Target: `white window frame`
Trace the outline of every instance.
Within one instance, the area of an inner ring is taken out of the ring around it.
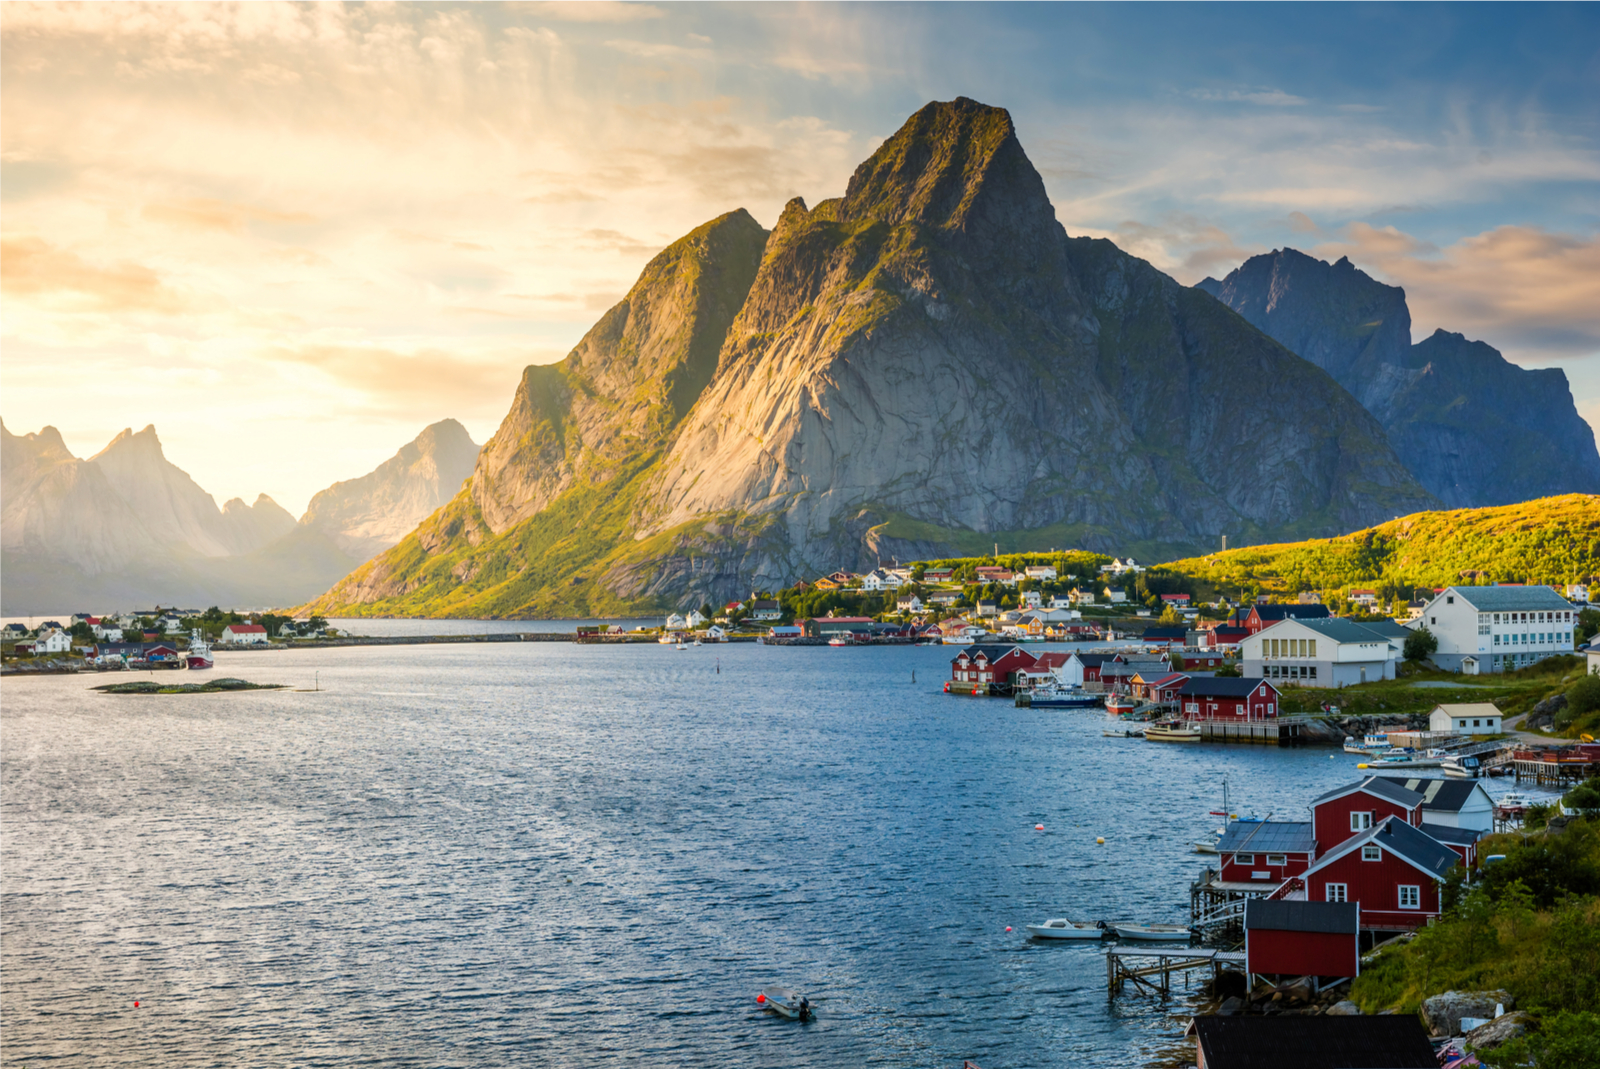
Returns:
[[[1285,854],[1269,854],[1266,855],[1265,864],[1269,866],[1277,866],[1281,867],[1287,865],[1287,858]]]
[[[1355,832],[1365,831],[1373,826],[1374,811],[1350,811],[1350,831]]]
[[[1348,885],[1344,883],[1331,883],[1324,883],[1324,900],[1331,903],[1335,902],[1342,903],[1348,901]]]
[[[1399,885],[1397,889],[1398,895],[1398,908],[1405,910],[1411,910],[1420,909],[1420,885]]]
[[[1362,848],[1362,861],[1382,861],[1382,852],[1381,847],[1373,844],[1365,844]]]
[[[1253,866],[1255,863],[1255,854],[1251,853],[1247,854],[1243,853],[1234,854],[1234,863],[1238,865],[1247,866]]]

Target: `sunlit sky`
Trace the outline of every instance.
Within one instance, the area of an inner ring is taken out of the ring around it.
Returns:
[[[1584,416],[1600,423],[1600,6],[1069,5],[693,5],[526,3],[499,5],[6,5],[0,8],[0,368],[0,415],[14,434],[57,425],[76,454],[90,456],[122,428],[156,424],[169,457],[221,501],[265,492],[298,515],[316,489],[370,470],[431,421],[454,416],[482,443],[506,412],[522,366],[561,358],[661,247],[705,220],[741,205],[770,227],[787,199],[838,196],[856,165],[921,104],[963,95],[1009,109],[1069,234],[1107,236],[1188,284],[1285,244],[1357,266],[1408,291],[1417,341],[1441,326],[1489,342],[1523,365],[1565,368]]]

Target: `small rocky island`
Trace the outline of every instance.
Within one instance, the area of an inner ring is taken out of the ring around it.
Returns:
[[[91,689],[112,694],[190,694],[283,689],[285,684],[258,684],[235,678],[219,678],[203,683],[168,684],[151,680],[142,680],[101,685]]]

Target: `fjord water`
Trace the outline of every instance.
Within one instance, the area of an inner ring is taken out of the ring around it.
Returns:
[[[1162,745],[1101,737],[1105,715],[939,695],[951,649],[602,647],[530,643],[219,654],[216,674],[322,690],[159,697],[99,695],[93,675],[5,681],[0,735],[4,843],[3,1008],[7,1062],[183,1066],[836,1065],[1140,1066],[1182,1026],[1147,998],[1106,999],[1099,946],[1030,944],[1021,926],[1050,916],[1175,922],[1186,917],[1186,883],[1201,864],[1190,843],[1213,827],[1224,773],[1242,811],[1300,820],[1315,793],[1353,777],[1353,759],[1324,750]],[[801,1026],[758,1013],[754,993],[776,981],[821,999],[818,1021]]]

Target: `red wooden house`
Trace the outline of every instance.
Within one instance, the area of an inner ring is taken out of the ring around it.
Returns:
[[[1387,817],[1396,817],[1415,828],[1422,823],[1423,795],[1384,777],[1372,776],[1358,782],[1333,790],[1315,799],[1311,804],[1315,836],[1321,852],[1326,854],[1350,838],[1375,826]]]
[[[1353,902],[1340,903],[1252,899],[1246,902],[1244,919],[1246,970],[1249,975],[1312,976],[1326,979],[1353,978],[1359,975],[1360,904]]]
[[[1018,645],[978,644],[964,648],[952,661],[952,681],[966,683],[1013,683],[1015,672],[1033,667],[1037,659]]]
[[[1240,820],[1229,823],[1217,847],[1220,862],[1219,877],[1231,890],[1272,892],[1287,879],[1306,873],[1316,857],[1316,845],[1311,823]]]
[[[1154,678],[1148,678],[1142,673],[1134,675],[1130,681],[1132,693],[1149,701],[1162,702],[1172,702],[1177,700],[1179,687],[1191,677],[1183,672],[1169,672]]]
[[[1360,905],[1362,927],[1376,930],[1411,930],[1422,926],[1440,913],[1440,880],[1461,861],[1457,853],[1398,817],[1391,816],[1322,855],[1303,875],[1306,900],[1314,902],[1354,902]]]
[[[1271,684],[1260,678],[1216,677],[1191,677],[1183,683],[1178,693],[1181,716],[1187,720],[1259,720],[1276,718],[1279,708],[1279,693]]]
[[[1325,619],[1331,616],[1326,606],[1307,604],[1258,604],[1252,606],[1242,622],[1251,636],[1266,628],[1285,619]]]
[[[1186,647],[1180,651],[1176,651],[1183,661],[1185,669],[1190,671],[1209,670],[1214,670],[1223,666],[1227,661],[1221,649],[1199,647]]]
[[[1248,628],[1223,624],[1211,629],[1211,645],[1216,648],[1229,647],[1237,647],[1240,642],[1251,634]]]

